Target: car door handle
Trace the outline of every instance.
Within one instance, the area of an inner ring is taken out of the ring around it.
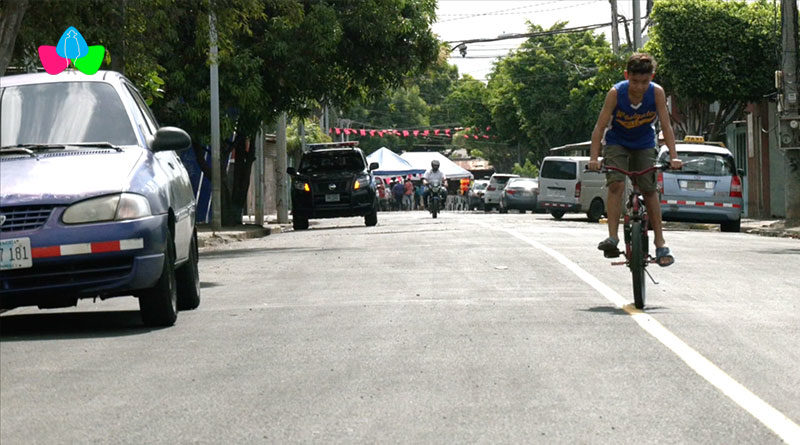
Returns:
[[[174,165],[170,162],[168,162],[168,164],[171,169],[175,169]]]

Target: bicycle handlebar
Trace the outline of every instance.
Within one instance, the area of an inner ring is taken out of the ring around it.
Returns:
[[[619,168],[613,166],[603,165],[595,172],[602,173],[606,173],[609,171],[616,171],[625,175],[631,178],[647,174],[655,170],[668,170],[670,166],[667,164],[656,164],[646,169],[641,171],[632,172]],[[586,166],[584,171],[592,171],[594,170],[589,170],[588,166]]]

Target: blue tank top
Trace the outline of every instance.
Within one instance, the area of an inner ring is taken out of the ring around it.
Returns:
[[[635,108],[631,105],[628,93],[629,82],[625,80],[618,83],[613,87],[617,90],[617,104],[613,112],[611,124],[604,135],[605,145],[619,145],[632,150],[651,149],[657,146],[655,128],[655,121],[657,117],[655,98],[655,83],[651,82],[643,97],[642,102]]]

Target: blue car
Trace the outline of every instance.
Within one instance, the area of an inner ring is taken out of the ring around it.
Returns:
[[[102,71],[90,76],[68,71],[57,75],[42,73],[0,77],[0,308],[9,309],[24,306],[47,308],[74,306],[80,298],[138,297],[142,320],[148,326],[168,326],[174,324],[178,310],[197,308],[200,301],[200,291],[194,197],[189,177],[176,151],[188,148],[192,141],[187,133],[176,127],[159,127],[150,109],[134,86],[120,73]]]

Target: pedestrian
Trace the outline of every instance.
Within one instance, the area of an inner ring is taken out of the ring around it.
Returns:
[[[394,210],[401,210],[402,208],[403,197],[405,192],[405,188],[402,182],[398,180],[398,181],[394,182],[392,188],[392,192],[394,200]]]
[[[412,210],[414,189],[413,184],[409,176],[405,180],[404,187],[403,204],[404,210]]]
[[[414,195],[415,205],[415,209],[420,210],[422,210],[422,204],[421,206],[423,191],[422,189],[423,187],[420,180],[415,185],[415,191]]]
[[[671,169],[680,169],[682,164],[677,155],[674,134],[666,104],[666,96],[662,87],[652,81],[657,63],[651,55],[644,53],[635,53],[629,57],[624,74],[625,80],[617,83],[609,91],[592,133],[588,169],[598,171],[601,167],[598,158],[602,144],[604,164],[630,171],[640,171],[654,165],[658,151],[654,121],[659,120],[665,142],[669,151]],[[656,263],[663,267],[673,264],[675,260],[666,244],[663,234],[661,211],[654,170],[647,175],[636,177],[635,181],[645,197],[645,203],[654,233],[654,243],[656,247]],[[608,257],[618,256],[618,228],[626,177],[618,172],[608,172],[606,176],[607,194],[608,238],[599,243],[598,248]]]

